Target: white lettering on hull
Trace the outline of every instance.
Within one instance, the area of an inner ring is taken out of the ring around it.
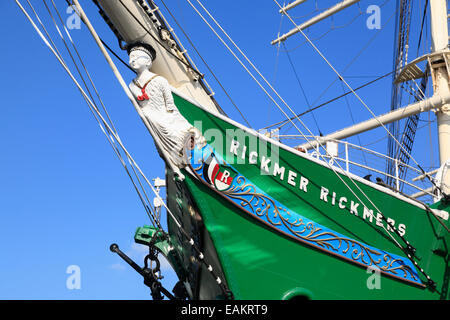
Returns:
[[[399,223],[396,227],[396,221],[388,216],[383,222],[383,215],[377,211],[374,215],[374,209],[369,209],[360,203],[345,196],[336,193],[323,186],[320,186],[319,200],[327,203],[332,206],[337,206],[339,209],[348,211],[351,214],[369,223],[381,228],[385,228],[391,232],[396,228],[401,236],[406,235],[406,225]],[[261,174],[268,174],[278,178],[280,181],[284,181],[285,173],[287,173],[286,183],[291,186],[295,187],[307,194],[308,192],[309,179],[303,176],[297,172],[291,169],[287,169],[283,166],[280,166],[279,162],[270,157],[264,156],[260,157],[256,151],[248,151],[245,145],[241,147],[238,141],[232,139],[229,152],[239,157],[243,160],[248,156],[248,163],[256,165],[259,163]]]

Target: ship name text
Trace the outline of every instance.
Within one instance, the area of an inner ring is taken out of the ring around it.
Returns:
[[[337,193],[328,186],[319,186],[316,180],[313,185],[308,178],[296,171],[280,165],[276,158],[265,155],[259,155],[257,151],[247,150],[247,146],[240,147],[240,141],[232,140],[230,146],[229,152],[242,159],[248,158],[248,163],[259,166],[262,175],[271,175],[275,177],[298,190],[303,194],[308,194],[312,191],[320,201],[339,209],[347,211],[351,214],[380,228],[384,228],[391,232],[396,228],[401,236],[406,235],[406,225],[384,215],[376,210],[369,208],[347,195]]]

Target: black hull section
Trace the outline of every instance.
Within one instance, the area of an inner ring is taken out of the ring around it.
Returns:
[[[168,228],[169,234],[176,251],[179,262],[173,266],[180,280],[189,283],[193,300],[208,300],[225,299],[224,293],[209,270],[207,269],[207,265],[211,265],[216,275],[218,275],[222,281],[226,281],[213,243],[211,238],[203,223],[203,219],[187,187],[184,182],[178,181],[171,170],[167,167],[166,172],[167,194],[167,205],[189,237],[188,239],[174,222],[172,218],[168,216]],[[193,239],[197,247],[204,255],[204,260],[206,264],[201,261],[197,252],[189,242],[190,238]]]

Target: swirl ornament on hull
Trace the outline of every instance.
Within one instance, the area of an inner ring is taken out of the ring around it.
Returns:
[[[378,268],[381,273],[418,286],[425,287],[420,279],[412,262],[408,259],[379,249],[350,238],[323,226],[297,213],[290,210],[282,204],[268,195],[227,163],[218,155],[216,155],[210,146],[206,145],[202,148],[194,148],[191,152],[190,167],[197,178],[218,194],[232,203],[240,209],[277,231],[304,244],[308,245],[349,262],[368,268],[369,267]]]

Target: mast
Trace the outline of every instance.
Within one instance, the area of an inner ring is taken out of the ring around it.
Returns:
[[[391,93],[391,112],[403,106],[403,95],[404,91],[402,82],[397,81],[401,72],[407,64],[408,51],[409,47],[409,39],[412,9],[412,0],[402,0],[397,2],[397,11],[395,27],[394,56],[393,67],[394,72]],[[394,186],[395,182],[393,178],[398,167],[401,174],[406,174],[406,166],[397,166],[395,162],[400,161],[406,164],[409,162],[409,153],[411,152],[415,133],[419,117],[419,113],[408,118],[405,122],[404,127],[407,133],[400,135],[400,122],[396,121],[392,123],[388,127],[393,136],[388,136],[387,149],[388,157],[386,163],[386,184]],[[408,152],[398,146],[395,140],[401,141],[400,143],[405,147]],[[417,97],[416,101],[421,100],[421,97]],[[428,77],[422,78],[428,80]]]
[[[448,51],[448,33],[447,0],[430,0],[430,18],[432,42],[432,49],[433,53]],[[440,163],[442,167],[450,157],[450,103],[446,103],[436,110],[437,121],[438,125],[438,132]],[[450,92],[449,83],[449,66],[448,59],[445,53],[431,61],[434,94],[442,97]],[[443,187],[443,192],[448,194],[450,190],[446,185],[450,186],[450,169],[442,179]]]

